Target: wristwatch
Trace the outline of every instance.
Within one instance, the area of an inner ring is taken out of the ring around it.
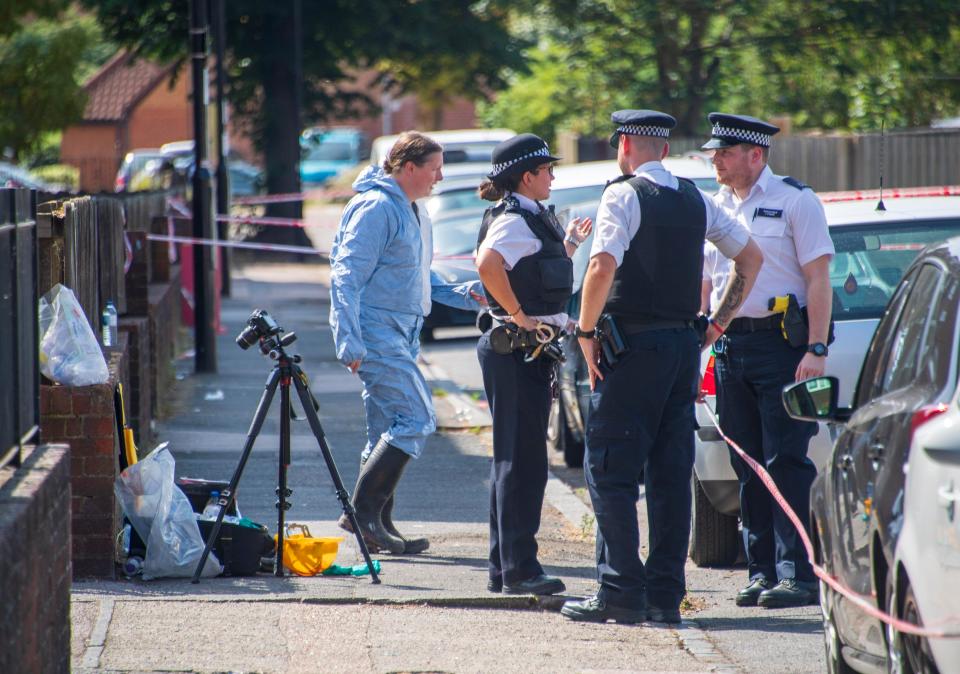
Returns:
[[[816,343],[812,343],[807,346],[807,352],[812,353],[816,356],[820,357],[828,355],[828,348],[824,343],[818,342]]]
[[[587,331],[581,330],[580,326],[576,325],[574,329],[574,335],[578,338],[582,337],[587,338],[592,338],[596,337],[596,328]]]

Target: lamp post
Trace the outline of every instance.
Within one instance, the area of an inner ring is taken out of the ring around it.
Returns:
[[[194,129],[194,170],[192,183],[193,237],[200,239],[213,239],[211,203],[211,172],[207,157],[206,107],[209,101],[209,86],[206,67],[208,22],[207,0],[191,0],[190,35],[190,45],[193,93],[192,102]],[[216,352],[216,335],[214,325],[214,286],[212,277],[214,250],[212,246],[193,244],[195,356],[195,368],[197,372],[213,373],[217,371]]]

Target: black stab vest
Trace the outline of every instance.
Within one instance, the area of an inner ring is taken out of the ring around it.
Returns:
[[[636,192],[640,203],[641,223],[629,246],[616,273],[605,310],[613,315],[640,321],[693,319],[700,311],[704,244],[706,229],[706,207],[701,194],[692,181],[680,178],[677,190],[659,185],[643,177],[631,177],[626,179]]]
[[[555,219],[551,210],[540,214],[535,214],[521,207],[516,199],[509,196],[485,211],[478,238],[478,249],[486,237],[490,225],[503,213],[519,214],[533,233],[543,244],[538,252],[520,259],[507,273],[511,287],[526,315],[544,316],[565,312],[573,287],[573,262],[567,255],[563,242],[564,232]],[[485,286],[484,288],[488,303],[495,313],[502,315],[517,307],[503,308]]]

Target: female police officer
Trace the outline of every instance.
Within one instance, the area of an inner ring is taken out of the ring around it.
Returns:
[[[546,432],[551,396],[551,378],[557,361],[548,354],[559,354],[556,339],[569,320],[564,312],[573,288],[572,254],[589,233],[593,222],[572,220],[565,235],[553,213],[538,202],[549,198],[554,158],[543,140],[532,134],[521,134],[499,144],[492,153],[493,169],[479,189],[481,198],[500,202],[485,213],[478,240],[478,270],[493,314],[504,323],[484,332],[478,343],[478,354],[493,421],[494,460],[491,469],[489,591],[516,594],[552,594],[566,590],[560,578],[546,576],[537,559],[536,539],[547,478]]]

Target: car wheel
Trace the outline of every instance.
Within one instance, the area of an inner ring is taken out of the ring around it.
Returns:
[[[693,475],[693,500],[690,549],[690,557],[697,566],[729,566],[735,563],[739,554],[738,518],[718,512],[710,502],[698,478]]]
[[[584,455],[584,443],[577,440],[571,431],[567,422],[563,404],[561,400],[554,400],[552,404],[547,435],[548,447],[563,453],[565,463],[568,467],[575,468],[582,467]]]
[[[914,635],[901,633],[890,627],[888,631],[888,659],[889,671],[895,674],[934,674],[939,671],[934,662],[929,643],[926,638]],[[902,592],[903,599],[899,603],[899,611],[896,604],[891,605],[890,613],[910,623],[922,626],[922,621],[915,595],[908,579]]]
[[[550,413],[547,428],[547,446],[550,450],[562,452],[564,448],[564,434],[561,427],[565,424],[565,420],[562,410],[562,406],[559,400],[554,399],[551,404]]]
[[[828,674],[856,674],[855,670],[850,667],[843,657],[842,652],[843,645],[833,617],[832,608],[833,591],[824,581],[820,580],[820,604],[823,628],[826,661]]]

